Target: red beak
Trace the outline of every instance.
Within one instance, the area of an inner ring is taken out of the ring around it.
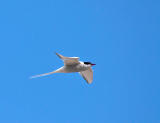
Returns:
[[[97,64],[91,64],[93,66]]]

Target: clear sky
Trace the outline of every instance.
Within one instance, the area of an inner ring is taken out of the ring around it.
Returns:
[[[160,123],[160,32],[160,1],[158,0],[66,0],[0,0],[0,52],[1,56],[0,65],[0,122],[3,123]],[[90,61],[97,64],[93,67],[94,73],[94,79],[93,84],[88,85],[78,73],[62,74],[56,74],[34,79],[29,79],[30,76],[52,71],[62,66],[63,62],[55,55],[55,52],[68,56],[76,56],[80,57],[82,61]]]

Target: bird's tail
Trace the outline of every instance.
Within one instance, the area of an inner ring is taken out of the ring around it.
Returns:
[[[41,74],[29,77],[32,78],[30,79],[35,78],[48,75],[56,73],[56,71],[52,71],[52,72]]]

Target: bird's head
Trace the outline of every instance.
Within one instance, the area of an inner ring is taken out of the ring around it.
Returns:
[[[97,65],[90,62],[84,62],[85,65],[90,65],[92,66]]]

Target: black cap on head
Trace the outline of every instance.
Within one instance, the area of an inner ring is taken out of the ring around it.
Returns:
[[[84,62],[84,64],[88,65],[89,64],[93,64],[90,62]]]
[[[89,65],[93,65],[91,66],[95,65],[97,65],[90,62],[84,62],[84,64]]]

